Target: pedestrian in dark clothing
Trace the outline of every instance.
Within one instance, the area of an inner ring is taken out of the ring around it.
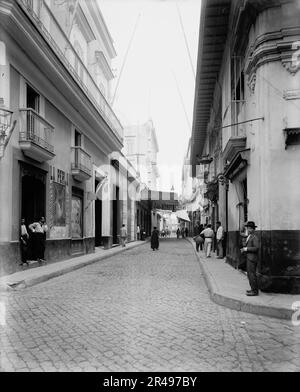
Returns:
[[[198,235],[194,237],[194,239],[196,243],[196,251],[199,252],[199,249],[201,245],[201,251],[202,249],[202,245],[203,247],[204,240],[200,234],[198,234]]]
[[[181,232],[182,238],[186,237],[185,236],[185,231],[184,227],[182,227]]]
[[[259,241],[257,236],[255,232],[255,228],[257,227],[253,221],[250,221],[245,225],[248,230],[248,236],[245,241],[245,246],[241,250],[241,254],[246,254],[247,262],[247,274],[249,282],[251,289],[246,292],[246,296],[256,296],[259,294],[257,278],[256,272],[258,263]]]
[[[159,232],[155,226],[151,236],[151,248],[154,252],[155,248],[157,251],[159,248]]]
[[[188,235],[189,231],[187,227],[185,229],[185,236],[188,237]]]
[[[200,249],[202,252],[204,245],[204,235],[201,236],[203,239],[203,242],[200,243]],[[203,224],[200,224],[199,230],[199,234],[202,235],[201,234],[204,229],[204,228]]]
[[[177,239],[181,238],[180,237],[180,229],[178,228],[176,233],[177,235]]]
[[[24,217],[21,221],[20,243],[21,257],[21,264],[19,265],[27,264],[28,266],[28,260],[27,262],[28,254],[28,249],[29,235],[25,224],[25,220]]]
[[[145,233],[143,227],[140,232],[140,237],[141,241],[144,241],[145,239]]]
[[[200,226],[199,222],[197,222],[194,228],[194,229],[193,233],[194,237],[200,234],[201,230],[200,232]]]
[[[44,256],[45,248],[46,237],[46,233],[48,230],[44,217],[40,217],[42,218],[38,221],[40,222],[35,222],[29,225],[29,229],[31,230],[33,238],[33,259],[38,261],[39,262],[45,262]]]

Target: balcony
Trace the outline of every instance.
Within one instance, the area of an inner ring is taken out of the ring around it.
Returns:
[[[19,143],[20,147],[25,155],[41,163],[53,159],[55,155],[54,152],[53,140],[54,132],[54,127],[47,121],[41,116],[32,109],[20,109],[20,134]]]
[[[84,151],[81,147],[72,147],[72,162],[71,166],[73,178],[81,182],[86,181],[90,179],[92,174],[92,167],[91,156]]]
[[[63,29],[45,0],[17,0],[18,3],[27,14],[30,19],[34,24],[50,47],[63,64],[68,71],[92,103],[118,140],[123,141],[123,128],[113,110],[102,93],[99,87],[73,46]]]

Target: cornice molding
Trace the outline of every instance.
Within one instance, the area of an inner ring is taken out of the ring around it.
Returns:
[[[103,52],[101,51],[95,51],[95,57],[96,61],[100,66],[100,67],[103,71],[107,80],[111,80],[114,79],[114,75],[109,65]]]
[[[300,89],[297,89],[293,90],[284,90],[283,94],[283,98],[286,100],[293,100],[300,99]]]
[[[84,0],[87,7],[99,34],[100,35],[111,58],[113,58],[117,55],[113,44],[113,40],[110,34],[100,9],[96,1],[88,1]]]
[[[90,27],[88,22],[86,18],[80,5],[79,6],[76,13],[75,20],[77,23],[81,31],[85,38],[88,43],[94,40],[96,40],[96,38],[91,28]]]
[[[293,48],[295,41],[295,37],[300,37],[300,26],[296,26],[288,29],[284,29],[264,34],[258,37],[248,51],[248,60],[245,69],[248,79],[253,81],[253,74],[256,73],[258,68],[263,65],[270,62],[281,61],[283,66],[291,73],[295,75],[300,68],[300,61],[294,62],[293,57],[295,51]]]
[[[250,90],[251,94],[254,94],[255,90],[257,75],[256,77],[256,73],[252,73],[252,74],[248,76],[248,80],[247,83]]]
[[[231,137],[228,141],[225,148],[223,152],[223,158],[226,162],[227,161],[231,162],[232,160],[238,152],[245,149],[246,148],[246,144],[247,138],[245,137]]]

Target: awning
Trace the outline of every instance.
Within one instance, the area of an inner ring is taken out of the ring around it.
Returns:
[[[190,222],[190,219],[189,218],[186,210],[178,210],[180,211],[176,211],[175,213],[178,218],[184,221],[189,222]]]

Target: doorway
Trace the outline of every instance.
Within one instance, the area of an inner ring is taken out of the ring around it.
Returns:
[[[21,197],[21,218],[24,218],[26,222],[26,226],[38,220],[42,217],[46,217],[46,177],[47,173],[34,166],[21,162],[20,163]]]
[[[102,236],[102,200],[101,200],[97,198],[95,201],[95,247],[98,247],[103,245]],[[99,181],[95,180],[95,190],[96,190],[99,184]]]
[[[46,173],[43,172],[33,167],[21,164],[21,218],[24,218],[28,233],[30,237],[29,239],[28,258],[29,260],[34,258],[32,246],[32,242],[31,231],[27,228],[30,224],[38,221],[42,217],[46,217]]]
[[[25,220],[27,225],[37,221],[43,216],[45,216],[45,183],[41,180],[32,175],[26,175],[22,177],[22,198],[21,215]]]

